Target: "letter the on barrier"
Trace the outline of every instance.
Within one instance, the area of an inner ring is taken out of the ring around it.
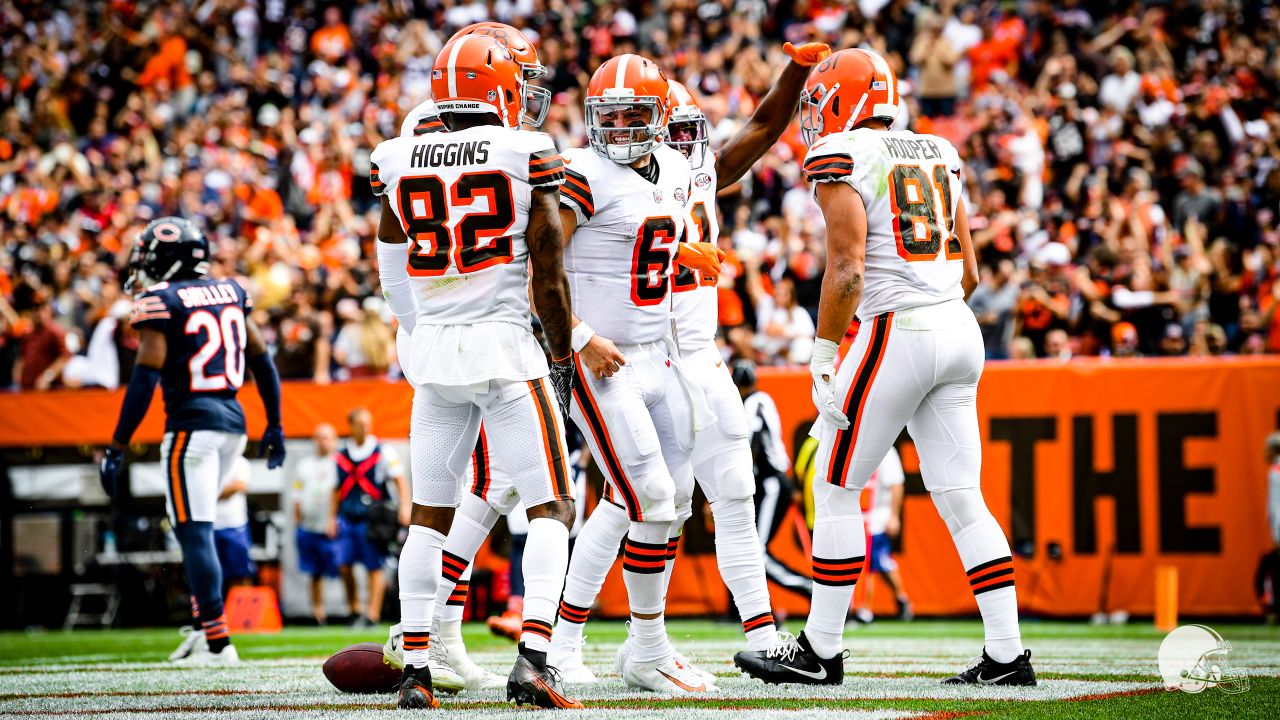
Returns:
[[[1094,418],[1085,414],[1073,417],[1073,510],[1074,548],[1077,553],[1092,554],[1097,552],[1096,521],[1096,499],[1101,496],[1111,496],[1114,502],[1116,550],[1121,553],[1141,553],[1140,507],[1139,502],[1137,416],[1130,414],[1112,416],[1112,470],[1108,472],[1096,471],[1094,464]]]
[[[1217,415],[1211,412],[1198,413],[1158,414],[1157,419],[1158,448],[1157,471],[1159,490],[1160,546],[1162,552],[1171,553],[1176,552],[1218,554],[1221,550],[1221,532],[1218,526],[1188,527],[1186,519],[1186,496],[1193,493],[1215,493],[1214,472],[1212,468],[1187,468],[1184,455],[1184,443],[1187,438],[1217,438]]]
[[[1015,545],[1023,540],[1036,540],[1035,489],[1035,446],[1039,441],[1056,439],[1056,418],[1051,417],[992,418],[990,422],[990,437],[994,440],[1009,441],[1011,449],[1011,473],[1012,538]]]

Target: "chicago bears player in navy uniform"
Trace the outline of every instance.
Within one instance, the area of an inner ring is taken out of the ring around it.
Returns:
[[[126,446],[148,409],[158,381],[162,386],[167,421],[160,455],[165,472],[168,515],[183,550],[183,560],[199,620],[195,641],[174,661],[189,664],[230,664],[239,660],[228,633],[221,594],[222,577],[215,550],[213,525],[219,489],[246,445],[245,417],[235,395],[250,370],[265,407],[268,425],[261,442],[270,470],[282,466],[285,456],[281,419],[279,379],[260,332],[246,314],[253,304],[245,290],[234,280],[208,278],[210,249],[204,234],[188,219],[164,216],[147,225],[135,245],[127,291],[136,286],[147,288],[136,297],[131,323],[139,334],[138,355],[111,444],[105,450],[100,469],[101,482],[108,495],[114,496]]]

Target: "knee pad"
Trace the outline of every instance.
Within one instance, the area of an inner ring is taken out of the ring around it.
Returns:
[[[815,522],[840,518],[861,518],[860,490],[842,488],[823,481],[815,481],[813,487]]]
[[[726,498],[711,503],[711,507],[714,521],[718,530],[722,528],[733,530],[740,530],[746,527],[754,536],[755,530],[754,503],[750,497],[744,498]]]
[[[950,533],[955,536],[967,528],[989,519],[994,520],[978,487],[931,492],[931,497],[941,517],[946,524]]]

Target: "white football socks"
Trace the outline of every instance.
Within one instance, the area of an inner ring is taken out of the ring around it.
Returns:
[[[523,566],[525,586],[521,640],[527,648],[544,652],[549,650],[553,624],[559,599],[564,585],[568,560],[568,527],[558,520],[541,516],[530,521]]]
[[[865,560],[866,539],[859,501],[859,491],[840,488],[825,482],[814,482],[815,508],[816,514],[812,548],[813,576],[814,585],[810,612],[804,632],[815,652],[822,658],[831,658],[843,651],[843,630],[852,597]]]
[[[440,579],[441,551],[446,537],[437,531],[420,525],[410,525],[408,537],[401,552],[399,566],[399,595],[401,607],[401,623],[404,633],[404,660],[406,666],[424,667],[427,663],[429,636],[434,614],[436,595]]]
[[[552,643],[555,647],[570,650],[580,646],[586,620],[609,571],[617,558],[618,548],[628,530],[629,522],[626,511],[612,503],[602,500],[595,508],[582,527],[574,543],[574,551],[570,560]]]
[[[623,575],[628,594],[632,618],[631,635],[633,642],[632,659],[638,662],[649,662],[663,659],[673,653],[665,632],[664,611],[665,577],[667,547],[671,522],[631,522],[624,547]],[[643,620],[637,615],[657,615]]]
[[[447,618],[461,620],[472,569],[473,560],[500,516],[482,499],[471,493],[463,493],[442,550],[442,572],[435,605],[435,616],[443,621]],[[460,587],[462,596],[454,598]]]

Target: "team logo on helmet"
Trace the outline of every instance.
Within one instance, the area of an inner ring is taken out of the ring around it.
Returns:
[[[1231,650],[1231,644],[1224,639],[1213,629],[1203,625],[1185,625],[1177,628],[1168,634],[1161,644],[1158,657],[1159,668],[1167,690],[1177,689],[1190,693],[1198,693],[1209,687],[1216,687],[1231,695],[1249,690],[1248,673],[1242,668],[1228,666],[1227,657]]]

